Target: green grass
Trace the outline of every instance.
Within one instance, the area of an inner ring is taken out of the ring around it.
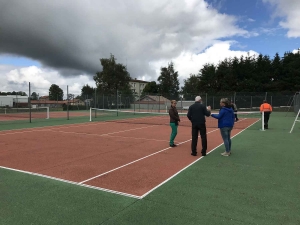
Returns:
[[[273,225],[300,224],[300,156],[299,152],[300,140],[300,123],[296,124],[293,133],[289,133],[290,129],[295,118],[284,113],[272,113],[269,124],[270,129],[266,131],[247,130],[232,139],[232,155],[228,157],[223,157],[219,154],[225,150],[223,145],[151,193],[143,199],[139,200],[95,190],[21,173],[0,169],[0,224],[6,225],[15,224],[129,224],[236,224],[252,224]]]

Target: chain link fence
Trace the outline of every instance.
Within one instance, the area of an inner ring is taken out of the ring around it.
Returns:
[[[210,93],[188,93],[173,95],[169,93],[146,93],[142,95],[133,94],[129,95],[121,92],[117,92],[113,94],[102,93],[96,92],[92,94],[83,96],[79,99],[69,92],[67,85],[59,86],[63,91],[62,95],[53,100],[49,100],[49,89],[41,88],[31,84],[29,87],[28,96],[0,96],[0,108],[34,108],[49,107],[51,121],[56,118],[67,119],[78,117],[88,117],[90,108],[109,109],[125,110],[145,112],[168,112],[171,100],[177,100],[177,107],[179,112],[185,112],[194,102],[195,97],[199,95],[201,96],[203,104],[211,106],[212,110],[218,110],[220,107],[219,102],[221,98],[227,98],[232,101],[237,105],[239,111],[258,111],[263,100],[267,100],[272,106],[274,111],[291,112],[298,112],[300,105],[300,100],[299,93],[293,93],[263,92],[259,93],[255,92],[238,92],[218,93],[214,94]],[[15,113],[10,119],[11,120],[19,114]],[[5,109],[1,111],[7,112]],[[0,114],[0,118],[4,116]]]

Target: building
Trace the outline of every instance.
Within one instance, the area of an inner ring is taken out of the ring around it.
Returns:
[[[9,95],[5,96],[0,96],[0,107],[28,107],[28,96],[12,95]]]
[[[143,110],[149,112],[154,110],[155,111],[161,112],[161,111],[165,112],[170,106],[170,100],[162,96],[156,95],[158,96],[152,95],[146,95],[135,101],[131,106],[131,108],[133,108],[136,110]]]
[[[141,94],[147,83],[151,83],[146,81],[140,80],[139,80],[135,78],[136,79],[132,79],[130,82],[131,89],[133,93],[137,95],[141,95]]]

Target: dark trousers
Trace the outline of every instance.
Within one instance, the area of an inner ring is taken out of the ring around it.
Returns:
[[[206,126],[205,124],[199,124],[197,125],[192,125],[192,143],[191,145],[192,153],[196,154],[197,152],[198,135],[200,131],[200,133],[202,144],[202,149],[201,153],[204,154],[206,154],[207,146]]]
[[[270,116],[270,112],[264,112],[264,128],[267,129],[268,129],[268,123]]]

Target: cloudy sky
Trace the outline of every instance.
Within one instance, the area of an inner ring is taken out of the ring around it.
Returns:
[[[112,53],[119,63],[126,65],[131,77],[148,81],[156,81],[161,67],[166,67],[171,60],[179,74],[179,79],[182,87],[183,80],[198,72],[205,63],[217,63],[227,57],[258,54],[269,55],[272,59],[277,52],[282,56],[287,51],[296,51],[300,46],[300,0],[253,0],[249,1],[233,0],[122,0],[53,0],[49,1],[37,0],[0,0],[0,91],[24,91],[28,93],[28,82],[32,83],[32,90],[42,95],[47,94],[51,84],[57,84],[66,92],[68,84],[69,93],[80,94],[83,85],[88,84],[94,87],[93,75],[102,69],[99,58],[109,58]]]

